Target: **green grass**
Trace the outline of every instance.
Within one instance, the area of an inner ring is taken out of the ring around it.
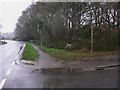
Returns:
[[[49,47],[41,46],[43,47],[39,47],[41,48],[46,52],[51,55],[55,57],[59,60],[65,60],[63,61],[68,60],[66,61],[79,59],[86,58],[90,58],[91,56],[90,52],[83,52],[79,50],[73,51],[67,51],[63,49],[47,48]],[[92,58],[93,57],[102,56],[109,55],[113,55],[118,53],[114,51],[112,52],[93,52]]]
[[[31,44],[32,43],[26,43],[26,44],[23,54],[23,59],[28,60],[30,60],[35,61],[38,56],[38,54],[36,50],[35,50]]]

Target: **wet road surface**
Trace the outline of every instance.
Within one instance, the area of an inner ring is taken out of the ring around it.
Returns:
[[[1,84],[1,81],[6,79],[5,84],[4,82],[3,88],[117,88],[118,86],[118,71],[117,69],[109,70],[91,71],[82,71],[78,73],[65,73],[60,71],[56,72],[48,72],[40,70],[36,70],[33,68],[27,67],[23,67],[19,65],[14,64],[15,58],[17,56],[19,49],[20,46],[24,44],[21,42],[12,41],[7,44],[3,46],[0,46],[1,47],[0,49],[2,52],[2,54],[0,58],[0,66],[2,67],[0,73],[1,78],[0,82]]]
[[[0,82],[1,82],[6,79],[4,78],[9,75],[12,70],[11,66],[12,67],[15,63],[15,60],[18,53],[20,49],[20,46],[24,45],[23,44],[23,42],[15,41],[6,40],[7,44],[3,45],[0,45]]]

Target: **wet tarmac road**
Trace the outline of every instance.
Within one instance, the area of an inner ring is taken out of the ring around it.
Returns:
[[[114,69],[113,70],[109,70],[91,71],[82,71],[78,73],[71,73],[53,72],[47,72],[40,70],[36,70],[32,68],[27,67],[23,67],[19,65],[14,64],[15,58],[16,57],[19,50],[19,47],[24,44],[21,42],[17,42],[13,41],[15,42],[11,42],[3,46],[2,45],[2,49],[0,48],[2,52],[2,54],[0,58],[0,66],[2,67],[0,73],[1,78],[0,82],[0,84],[2,80],[6,79],[5,84],[4,82],[3,88],[117,88],[118,86],[118,70]]]
[[[0,45],[0,82],[2,82],[6,77],[6,75],[7,77],[12,70],[11,67],[15,64],[15,60],[18,53],[20,49],[20,45],[21,47],[24,43],[23,42],[15,41],[6,40],[7,44],[3,45]]]

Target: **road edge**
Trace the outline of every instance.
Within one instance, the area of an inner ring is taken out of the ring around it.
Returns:
[[[20,60],[21,60],[24,49],[26,45],[26,43],[24,43],[23,47],[19,52],[15,60],[15,64],[20,64]]]

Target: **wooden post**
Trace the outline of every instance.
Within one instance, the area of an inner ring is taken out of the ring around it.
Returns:
[[[93,55],[93,31],[92,22],[91,25],[91,58]]]
[[[40,30],[41,38],[41,47],[42,45],[42,30]]]
[[[39,23],[37,26],[37,30],[40,34],[40,44],[42,47],[42,30],[39,30]]]

